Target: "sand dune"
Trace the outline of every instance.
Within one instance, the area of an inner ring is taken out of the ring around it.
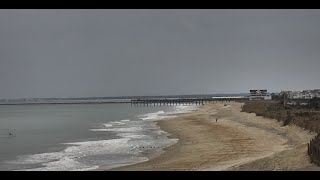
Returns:
[[[229,103],[225,107],[223,103],[209,104],[194,112],[182,115],[178,117],[159,121],[158,124],[164,130],[172,134],[169,138],[179,138],[178,143],[165,149],[165,153],[146,162],[113,169],[114,170],[208,170],[212,171],[231,170],[320,170],[320,168],[310,163],[306,153],[309,140],[316,134],[310,133],[298,127],[292,126],[288,126],[282,127],[280,123],[275,120],[255,116],[255,114],[240,112],[242,103]],[[216,123],[216,117],[220,117]]]

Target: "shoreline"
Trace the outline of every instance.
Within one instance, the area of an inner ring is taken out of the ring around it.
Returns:
[[[316,133],[310,133],[296,126],[289,126],[281,127],[281,124],[275,120],[257,116],[251,113],[240,112],[242,103],[230,102],[227,107],[222,103],[208,104],[203,106],[197,110],[192,112],[179,115],[175,118],[165,119],[157,121],[157,125],[163,130],[169,133],[168,139],[175,138],[179,139],[177,143],[164,149],[165,152],[144,162],[110,169],[112,171],[137,171],[142,170],[146,171],[181,170],[207,170],[211,171],[230,170],[320,170],[320,168],[310,163],[307,153],[307,143]],[[218,122],[215,122],[215,117],[219,117]],[[98,170],[104,170],[102,165]]]
[[[149,160],[141,162],[137,162],[125,165],[125,164],[120,165],[115,165],[115,167],[111,168],[107,165],[108,166],[100,166],[99,168],[91,170],[89,171],[111,171],[130,166],[133,166],[137,164],[148,162],[165,154],[172,151],[175,148],[172,146],[176,146],[179,142],[180,141],[178,137],[174,134],[172,134],[166,130],[165,130],[161,127],[163,126],[158,124],[162,122],[162,121],[171,120],[175,119],[180,117],[189,115],[191,113],[198,111],[203,107],[199,106],[196,106],[195,109],[191,110],[191,111],[174,114],[172,115],[176,117],[168,117],[163,119],[159,119],[154,121],[156,126],[159,126],[161,130],[165,132],[168,139],[177,139],[177,142],[169,146],[156,151],[155,150],[151,150],[143,152],[141,153]]]

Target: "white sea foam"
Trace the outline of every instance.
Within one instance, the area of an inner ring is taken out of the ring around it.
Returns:
[[[102,124],[106,127],[112,127],[114,125],[107,123],[109,124]]]
[[[175,143],[176,143],[177,139],[160,139],[155,141],[154,139],[143,139],[144,135],[132,133],[122,133],[121,136],[126,138],[95,141],[78,142],[68,143],[63,143],[70,146],[64,150],[59,152],[44,153],[22,156],[18,157],[18,160],[9,163],[24,164],[33,164],[40,163],[43,167],[28,169],[20,169],[27,171],[59,171],[90,170],[97,169],[99,164],[95,163],[94,165],[89,163],[85,163],[88,161],[81,159],[86,158],[89,156],[95,156],[100,155],[104,156],[109,155],[114,156],[121,155],[126,155],[126,157],[108,161],[108,166],[113,167],[120,166],[124,164],[141,162],[147,160],[147,158],[139,156],[142,151],[151,149],[156,148],[164,148]],[[106,161],[104,163],[99,165],[104,165]]]
[[[150,121],[155,120],[159,120],[167,118],[172,118],[177,117],[177,114],[186,113],[193,111],[199,108],[199,107],[195,105],[193,106],[185,106],[179,105],[181,106],[176,106],[174,110],[172,111],[167,112],[161,111],[150,113],[144,114],[142,118],[139,118],[145,121],[148,120]]]
[[[117,136],[124,137],[125,138],[136,139],[140,139],[147,136],[148,135],[145,135],[137,133],[129,132],[125,132],[127,133],[118,133]]]
[[[122,128],[113,128],[105,129],[105,131],[109,131],[124,132],[130,132],[139,131],[143,129],[140,127],[124,127]]]
[[[116,122],[110,122],[113,124],[121,125],[126,124],[122,122],[114,121]]]
[[[149,113],[148,113],[142,116],[146,116],[142,118],[139,119],[146,120],[155,120],[163,118],[159,115],[166,113],[163,111],[157,111],[159,112]]]
[[[21,170],[24,171],[84,171],[93,170],[99,168],[99,166],[91,166],[85,165],[71,158],[67,157],[63,157],[57,161],[47,162],[42,164],[46,167],[44,167],[29,169]]]
[[[59,152],[55,152],[38,154],[22,156],[20,156],[18,160],[9,163],[20,164],[30,164],[41,163],[44,167],[29,169],[25,170],[47,170],[51,171],[68,170],[66,171],[73,170],[86,170],[95,169],[99,167],[95,165],[87,165],[76,160],[88,156],[96,155],[115,154],[135,154],[139,151],[132,151],[133,144],[127,143],[131,138],[122,138],[120,139],[115,139],[95,141],[78,142],[70,143],[63,143],[67,145],[71,145],[64,150]]]
[[[177,142],[179,139],[167,139],[166,135],[167,133],[161,130],[153,121],[155,120],[177,116],[175,114],[187,112],[194,110],[196,106],[177,106],[173,111],[169,112],[160,111],[144,114],[140,120],[136,121],[125,119],[107,123],[91,129],[89,131],[113,132],[121,138],[117,139],[113,139],[94,141],[63,143],[69,146],[62,151],[29,155],[19,156],[18,160],[9,162],[11,163],[22,164],[40,164],[44,167],[23,170],[42,171],[55,171],[66,170],[70,171],[77,170],[90,170],[97,169],[101,164],[105,167],[117,167],[125,164],[129,164],[141,162],[148,160],[147,158],[141,156],[141,152],[152,149],[161,149],[169,146]],[[93,160],[91,158],[97,156],[100,157]]]
[[[88,129],[91,131],[98,131],[96,132],[103,131],[108,131],[108,129]]]

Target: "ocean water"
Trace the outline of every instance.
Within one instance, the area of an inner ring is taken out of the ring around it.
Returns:
[[[168,139],[167,133],[163,131],[157,126],[155,121],[161,119],[175,116],[180,113],[188,112],[196,109],[196,106],[167,106],[131,107],[130,104],[80,104],[76,105],[0,105],[0,170],[39,171],[77,171],[94,170],[102,166],[107,169],[140,162],[147,161],[147,154],[163,152],[162,149],[177,142],[177,139]]]

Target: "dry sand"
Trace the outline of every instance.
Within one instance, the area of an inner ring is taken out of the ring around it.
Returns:
[[[315,136],[315,133],[311,133],[295,126],[288,126],[282,127],[280,123],[275,120],[259,117],[252,113],[240,112],[242,104],[233,102],[226,106],[222,103],[210,104],[205,105],[197,111],[191,113],[187,113],[173,119],[160,120],[158,123],[161,129],[172,134],[169,138],[178,138],[179,142],[167,148],[165,153],[146,162],[136,164],[112,169],[113,170],[194,170],[207,170],[211,171],[222,170],[320,170],[320,168],[310,163],[307,153],[307,144],[311,138]],[[220,117],[216,123],[216,117]]]

